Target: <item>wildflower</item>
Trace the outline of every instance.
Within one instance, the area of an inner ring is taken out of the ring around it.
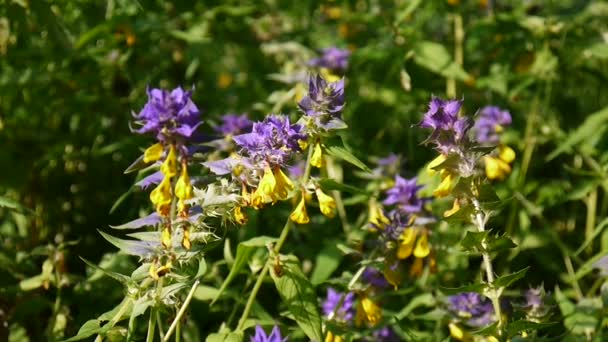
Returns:
[[[158,268],[157,269],[156,262],[154,260],[150,266],[148,273],[154,280],[158,280],[161,277],[168,273],[171,269],[172,265],[171,261],[169,261],[164,265]]]
[[[324,163],[321,146],[319,142],[318,141],[315,145],[312,156],[311,157],[311,165],[315,167],[320,168],[324,165]]]
[[[548,317],[551,310],[551,305],[548,305],[549,299],[542,285],[536,288],[530,288],[524,292],[524,302],[518,305],[514,304],[526,313],[526,318],[531,321],[539,323]]]
[[[433,191],[433,195],[439,198],[446,197],[451,193],[452,189],[455,184],[456,177],[453,173],[445,169],[440,172],[441,181],[437,188]]]
[[[473,292],[468,292],[448,297],[449,305],[449,309],[461,319],[465,319],[467,324],[473,327],[482,327],[491,323],[494,319],[494,310],[492,304],[488,298],[484,297],[477,293]]]
[[[326,337],[324,341],[327,342],[345,342],[344,338],[338,335],[334,335],[332,331],[328,331]]]
[[[241,206],[236,206],[234,210],[233,216],[235,220],[238,224],[243,225],[248,221],[248,219]]]
[[[456,100],[451,100],[445,101],[433,96],[428,109],[419,125],[421,128],[428,128],[433,130],[431,134],[424,143],[434,143],[437,150],[446,155],[452,152],[457,152],[461,150],[463,146],[468,144],[468,138],[467,134],[473,124],[469,118],[457,116],[463,102]]]
[[[323,314],[330,319],[334,319],[343,322],[351,322],[354,316],[354,293],[350,292],[346,294],[339,292],[334,289],[330,287],[327,291],[327,296],[325,300],[322,305]]]
[[[390,223],[390,221],[384,214],[382,208],[378,204],[378,203],[372,200],[369,205],[369,217],[368,221],[374,228],[378,229],[382,229],[386,225]]]
[[[404,213],[416,213],[421,211],[425,201],[422,199],[418,198],[417,193],[423,186],[416,185],[417,180],[416,177],[409,179],[402,178],[398,174],[395,178],[395,185],[387,191],[387,197],[382,203],[386,205],[397,205],[397,208]]]
[[[476,136],[476,141],[482,144],[496,145],[499,141],[499,135],[504,130],[505,126],[510,125],[512,121],[510,113],[495,106],[486,106],[480,110],[480,114],[475,123],[474,128]]]
[[[160,159],[164,150],[164,146],[160,143],[156,143],[150,147],[145,150],[143,160],[146,163],[156,161]]]
[[[417,230],[413,228],[409,228],[404,230],[400,238],[401,242],[399,245],[397,252],[397,257],[400,259],[405,259],[409,257],[413,252],[416,239],[416,234]]]
[[[445,211],[443,214],[444,217],[449,217],[453,215],[460,210],[460,203],[458,199],[455,199],[453,203],[453,205],[451,209]]]
[[[386,326],[376,330],[372,333],[372,339],[368,341],[379,342],[398,342],[402,340],[397,336],[397,335],[394,330],[387,326]]]
[[[161,233],[161,241],[162,245],[166,248],[170,248],[172,245],[172,241],[171,228],[169,227],[164,227]]]
[[[187,170],[186,163],[182,163],[182,172],[175,185],[175,194],[178,199],[178,212],[186,212],[186,206],[185,202],[193,197],[192,190],[192,185],[191,185]]]
[[[309,218],[307,213],[304,194],[302,194],[302,197],[300,201],[294,210],[290,215],[290,219],[294,222],[300,224],[305,224],[309,222]]]
[[[383,289],[388,288],[390,284],[387,281],[382,273],[375,268],[367,267],[363,273],[362,278],[365,282],[371,285],[376,288]]]
[[[255,330],[255,335],[249,340],[252,342],[284,342],[288,341],[287,337],[283,338],[279,329],[278,326],[274,326],[272,330],[270,335],[267,335],[263,328],[258,325]]]
[[[410,267],[410,276],[414,277],[418,277],[422,274],[423,266],[423,259],[421,258],[415,258],[411,266]]]
[[[181,243],[183,248],[187,250],[190,250],[192,246],[190,238],[190,230],[185,227],[183,229],[183,234],[182,241]]]
[[[159,141],[174,140],[178,138],[190,138],[201,123],[200,117],[200,112],[198,108],[191,99],[192,91],[184,91],[180,86],[170,91],[159,89],[147,89],[148,101],[139,114],[134,114],[135,123],[141,127],[134,131],[141,134],[150,133],[154,134]]]
[[[149,197],[151,201],[155,206],[157,212],[162,216],[168,216],[172,198],[171,195],[171,183],[169,177],[164,177],[158,186],[151,192]]]
[[[317,129],[323,131],[346,128],[346,124],[343,122],[340,114],[344,106],[344,79],[335,82],[329,83],[319,75],[309,78],[308,87],[309,85],[308,93],[298,104],[301,111],[305,113],[306,117],[313,129]]]
[[[163,163],[162,164],[160,169],[163,174],[166,178],[174,177],[177,173],[177,160],[176,153],[174,145],[170,145],[168,154],[167,155]]]
[[[248,119],[247,114],[238,115],[234,114],[227,114],[221,117],[222,124],[214,128],[217,132],[226,136],[231,136],[239,134],[250,131],[253,125],[252,121]]]
[[[369,323],[372,327],[379,323],[382,318],[382,311],[380,307],[365,294],[360,297],[357,307],[355,321],[356,325],[360,326],[365,323]]]
[[[341,49],[336,47],[330,47],[322,50],[322,54],[320,58],[315,58],[309,61],[308,64],[315,67],[326,68],[332,71],[342,73],[347,70],[348,64],[348,60],[351,54],[349,50],[345,49]]]
[[[326,217],[333,218],[335,215],[336,203],[334,199],[330,196],[322,192],[323,191],[319,188],[318,187],[315,191],[316,194],[319,202],[320,209],[323,215],[328,216]]]

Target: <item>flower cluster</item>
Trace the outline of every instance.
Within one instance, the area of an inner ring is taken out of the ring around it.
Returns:
[[[463,321],[468,325],[472,327],[482,327],[489,324],[495,320],[495,316],[493,306],[489,299],[475,292],[467,292],[448,297],[449,309],[459,321]]]
[[[345,49],[341,49],[336,47],[330,47],[322,50],[322,54],[320,57],[312,59],[308,62],[308,64],[315,67],[324,68],[328,69],[333,72],[343,73],[347,69],[348,65],[349,58],[351,54],[350,50]]]
[[[345,128],[346,124],[342,121],[341,112],[345,105],[344,92],[344,79],[330,83],[319,75],[309,77],[308,88],[308,94],[301,99],[298,103],[300,110],[306,115],[303,119],[304,125],[307,129],[317,134],[326,132],[332,130]]]
[[[459,113],[462,105],[462,101],[454,100],[445,101],[433,96],[429,104],[429,108],[419,125],[420,127],[425,128],[432,129],[432,132],[425,142],[434,144],[436,149],[444,155],[461,152],[469,143],[468,131],[472,128],[473,123],[468,117],[460,117]]]
[[[215,128],[216,132],[217,132],[226,136],[232,136],[247,132],[251,130],[253,123],[247,116],[247,114],[238,115],[234,114],[227,114],[223,115],[221,119],[222,123]]]
[[[511,171],[510,163],[514,162],[515,156],[515,152],[510,147],[500,143],[500,136],[506,126],[510,125],[512,120],[510,113],[495,106],[487,106],[482,108],[474,127],[477,141],[483,145],[498,145],[497,150],[483,157],[483,161],[485,168],[485,172],[488,178],[501,180],[505,178]]]
[[[332,288],[328,288],[326,298],[322,305],[322,309],[325,316],[329,319],[333,319],[346,324],[351,323],[354,316],[354,301],[355,297],[354,293],[349,293],[347,294],[341,293]]]
[[[262,327],[258,325],[255,330],[255,335],[251,337],[250,342],[288,342],[288,337],[283,338],[279,329],[278,326],[274,326],[270,334],[268,336]]]

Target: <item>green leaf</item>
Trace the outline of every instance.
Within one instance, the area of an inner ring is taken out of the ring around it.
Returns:
[[[220,288],[218,293],[211,303],[212,306],[220,297],[223,292],[228,286],[234,278],[246,264],[249,260],[256,248],[265,247],[269,243],[276,241],[276,238],[265,236],[259,236],[243,242],[239,243],[234,263],[227,277]]]
[[[279,255],[282,268],[282,275],[276,274],[273,268],[271,271],[271,276],[280,295],[283,303],[286,305],[289,311],[300,327],[309,338],[314,341],[323,341],[323,335],[321,329],[321,319],[317,308],[318,304],[315,290],[300,268],[298,259],[294,256],[290,255],[289,256]]]
[[[311,276],[311,283],[315,285],[320,284],[329,278],[333,272],[337,269],[343,257],[343,255],[340,250],[337,246],[338,240],[331,240],[326,242],[323,249],[319,253],[316,258],[315,263],[315,268]]]
[[[461,241],[460,245],[462,250],[469,251],[483,251],[482,243],[489,233],[488,231],[479,232],[471,231],[467,231],[464,237]]]
[[[395,317],[400,320],[406,317],[409,317],[413,310],[419,307],[433,307],[437,305],[435,298],[432,294],[428,293],[424,293],[415,297],[411,300],[409,302]]]
[[[332,179],[324,178],[319,180],[320,185],[323,190],[330,191],[335,190],[343,192],[348,192],[354,194],[363,194],[369,197],[369,193],[359,188],[352,186],[340,183]]]
[[[203,301],[206,301],[211,300],[217,297],[219,293],[219,289],[218,289],[214,287],[203,285],[199,285],[195,291],[193,295],[193,298]]]
[[[99,333],[102,329],[98,320],[97,319],[89,320],[82,325],[77,334],[77,335],[63,341],[64,342],[79,341],[87,338],[91,336]]]
[[[526,268],[516,272],[503,276],[497,278],[492,285],[497,288],[506,288],[518,280],[524,277],[527,271],[530,267],[526,267]]]
[[[127,276],[119,273],[106,270],[89,261],[82,257],[79,258],[84,262],[90,267],[101,272],[106,275],[118,281],[123,285],[127,283],[130,279],[131,278]]]
[[[31,214],[35,214],[35,212],[30,209],[25,207],[19,203],[9,198],[2,196],[0,196],[0,207],[3,207],[21,212],[25,212]]]
[[[488,252],[498,252],[509,249],[516,248],[517,246],[510,238],[505,235],[500,236],[489,236],[487,240],[487,246]]]
[[[449,51],[441,44],[429,41],[422,41],[415,45],[414,49],[414,62],[420,66],[447,78],[454,78],[461,81],[466,81],[471,77],[464,69],[453,60]]]
[[[475,210],[473,206],[471,204],[467,204],[459,209],[457,212],[449,216],[444,218],[444,220],[448,223],[452,223],[465,222],[469,223],[471,220],[471,215],[474,214]]]
[[[453,295],[458,294],[464,292],[475,292],[481,294],[483,294],[487,286],[485,284],[479,283],[474,283],[472,284],[456,288],[449,288],[439,287],[440,291],[446,295]]]
[[[461,242],[461,248],[466,251],[489,252],[498,252],[503,250],[518,247],[511,239],[504,235],[502,236],[496,236],[490,235],[488,231],[480,232],[467,231]],[[485,242],[485,247],[483,246]]]
[[[556,324],[555,322],[539,323],[523,320],[519,320],[510,323],[507,325],[506,330],[509,336],[513,336],[521,332],[526,331],[532,331],[542,329]]]
[[[588,116],[580,126],[567,136],[564,142],[553,151],[546,157],[546,161],[550,161],[560,154],[581,143],[587,139],[595,136],[597,132],[601,130],[605,126],[608,121],[608,107],[603,108],[603,109]]]
[[[244,339],[243,333],[237,332],[229,332],[225,333],[213,333],[207,336],[206,340],[204,341],[209,342],[242,342]]]
[[[371,172],[371,169],[351,153],[350,151],[343,147],[335,146],[326,146],[326,152],[330,155],[345,161],[357,167],[366,172]]]

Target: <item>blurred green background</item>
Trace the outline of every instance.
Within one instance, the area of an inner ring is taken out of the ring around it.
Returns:
[[[247,112],[257,120],[271,111],[288,86],[276,80],[307,67],[305,63],[323,47],[338,46],[353,51],[347,73],[346,142],[361,159],[395,152],[404,155],[409,176],[433,157],[429,149],[419,145],[424,133],[410,128],[423,114],[431,95],[446,96],[446,80],[451,79],[458,98],[463,98],[468,115],[485,105],[494,104],[510,110],[514,123],[506,138],[519,154],[513,174],[501,187],[504,194],[517,194],[497,220],[497,228],[509,231],[527,248],[506,257],[500,269],[532,265],[539,271],[530,275],[529,284],[544,282],[551,287],[565,280],[554,274],[565,272],[559,248],[576,248],[585,238],[584,227],[595,227],[595,217],[606,218],[608,202],[604,188],[608,154],[605,150],[608,115],[603,111],[584,126],[579,126],[592,114],[608,106],[608,4],[600,1],[423,1],[409,0],[295,1],[147,1],[127,0],[92,1],[0,0],[0,204],[0,271],[0,339],[29,340],[54,340],[73,335],[82,323],[113,307],[123,294],[120,285],[87,271],[79,256],[125,272],[135,267],[136,260],[113,255],[115,248],[101,238],[96,230],[134,219],[148,207],[147,193],[131,188],[136,176],[122,172],[152,140],[130,133],[131,111],[138,111],[146,101],[146,87],[195,87],[194,100],[202,110],[208,133],[222,114]],[[215,328],[222,318],[194,318],[202,332]],[[590,195],[595,193],[596,210],[591,223],[588,213]],[[295,101],[288,100],[281,110],[295,114]],[[591,249],[608,250],[608,236]],[[463,40],[458,39],[458,20],[462,20]],[[365,186],[347,173],[348,182]],[[574,259],[575,267],[586,259]],[[249,234],[258,230],[253,223]]]

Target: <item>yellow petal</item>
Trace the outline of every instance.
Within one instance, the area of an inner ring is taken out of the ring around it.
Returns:
[[[433,193],[436,197],[440,198],[448,196],[451,192],[453,184],[452,184],[454,180],[454,176],[449,172],[443,172],[446,170],[442,170],[442,176],[442,180],[438,186],[433,192]]]
[[[505,178],[511,171],[510,166],[502,160],[498,158],[496,158],[489,156],[485,156],[484,159],[486,175],[489,179],[493,180],[496,179],[501,180]]]
[[[451,209],[445,211],[443,214],[444,217],[448,217],[451,216],[460,210],[460,205],[458,199],[455,199],[453,203],[453,205]]]
[[[161,166],[161,171],[165,177],[172,177],[176,175],[177,173],[177,158],[175,149],[174,145],[170,145],[169,152],[167,155],[165,160]]]
[[[382,311],[380,307],[368,297],[364,295],[359,301],[357,309],[357,317],[358,315],[360,320],[359,325],[362,322],[369,322],[371,326],[375,326],[382,318]]]
[[[246,215],[240,206],[236,206],[233,214],[235,220],[238,224],[242,225],[246,223],[248,219]]]
[[[280,168],[276,168],[274,171],[275,186],[272,195],[273,199],[277,199],[284,200],[288,197],[289,192],[293,190],[294,187],[292,182],[283,172]]]
[[[290,219],[296,223],[301,224],[305,224],[309,222],[309,216],[308,218],[305,202],[304,197],[303,195],[299,203],[294,210],[290,215]]]
[[[169,213],[169,208],[171,204],[172,197],[171,196],[171,185],[169,177],[165,177],[157,187],[151,192],[149,197],[151,201],[155,206],[158,213],[162,216],[167,216]]]
[[[514,161],[516,155],[514,150],[508,146],[504,145],[500,145],[499,148],[499,158],[506,163],[510,163]]]
[[[191,246],[190,234],[190,230],[186,229],[184,229],[183,234],[182,243],[182,247],[187,250],[190,250],[192,245]]]
[[[256,190],[264,199],[265,202],[270,202],[272,194],[275,190],[276,184],[276,180],[271,169],[268,167],[264,170],[264,174],[258,185],[258,187]]]
[[[398,248],[397,253],[397,257],[402,260],[408,258],[412,254],[414,247],[415,240],[416,234],[416,229],[406,228],[403,232],[401,236],[401,242]]]
[[[429,255],[430,251],[430,248],[428,242],[428,238],[426,233],[423,233],[421,237],[417,240],[416,246],[413,253],[415,257],[420,258],[424,258]]]
[[[159,277],[156,270],[156,263],[154,262],[152,262],[149,269],[149,276],[158,281]]]
[[[320,188],[318,188],[315,190],[319,203],[320,209],[323,214],[324,215],[332,219],[335,215],[336,202],[335,201],[332,197],[322,192]]]
[[[153,162],[159,160],[161,157],[164,149],[162,143],[158,143],[151,146],[145,150],[143,160],[146,163]]]
[[[320,71],[320,73],[327,82],[331,83],[339,81],[341,78],[341,77],[334,74],[328,69],[326,68],[321,68]]]
[[[390,223],[390,222],[383,213],[382,209],[378,204],[377,202],[373,201],[371,201],[369,207],[369,217],[368,222],[374,225],[376,228],[383,229],[386,224]]]
[[[413,263],[410,268],[410,276],[415,277],[419,277],[422,273],[423,263],[423,259],[419,258],[415,258],[414,262]]]
[[[190,180],[185,164],[182,168],[182,172],[175,185],[175,196],[182,200],[187,200],[193,198],[192,192],[192,188]]]
[[[161,236],[161,241],[162,245],[166,248],[170,248],[172,244],[171,230],[169,228],[165,227],[162,231]]]
[[[395,268],[388,264],[385,264],[383,273],[385,278],[394,288],[396,290],[403,280],[403,275],[398,266],[397,264]]]
[[[320,168],[324,165],[324,162],[321,145],[318,141],[315,145],[312,156],[311,157],[311,165],[315,167]]]
[[[427,171],[429,175],[433,175],[437,172],[434,168],[438,166],[444,162],[447,159],[445,155],[441,154],[434,159],[434,160],[429,163],[427,167]]]
[[[453,323],[449,323],[448,327],[450,332],[450,335],[455,339],[459,341],[466,341],[464,342],[472,341],[471,336],[459,326],[457,324]]]

